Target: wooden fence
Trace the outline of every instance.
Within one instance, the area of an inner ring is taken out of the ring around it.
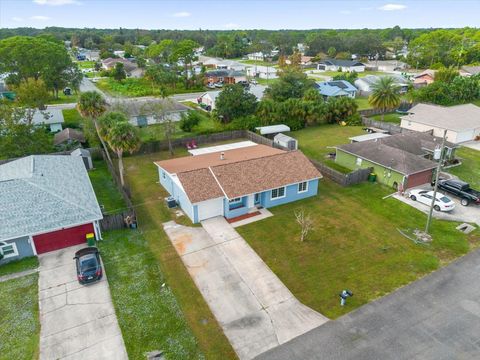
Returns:
[[[369,127],[375,127],[380,129],[385,130],[392,134],[395,134],[400,133],[406,131],[406,130],[395,124],[391,123],[374,120],[370,118],[362,117],[362,124]]]
[[[372,168],[360,169],[351,172],[347,174],[341,172],[329,167],[321,162],[311,159],[310,160],[313,164],[324,176],[341,185],[342,186],[347,186],[357,184],[368,180],[368,176],[373,170]]]
[[[100,155],[101,150],[98,148],[86,148],[90,153],[93,159],[101,157],[101,153]],[[36,154],[39,155],[70,155],[70,154],[73,150],[74,149],[70,150],[69,150],[58,152],[43,154]],[[23,157],[17,157],[19,158],[0,159],[0,165],[22,158]]]
[[[126,228],[127,224],[126,220],[129,216],[137,225],[136,213],[132,210],[128,210],[121,213],[111,214],[105,214],[100,222],[100,227],[102,231],[116,230]]]

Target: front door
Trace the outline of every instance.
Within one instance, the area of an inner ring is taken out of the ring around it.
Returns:
[[[260,203],[260,193],[256,193],[254,196],[254,205],[259,205]]]

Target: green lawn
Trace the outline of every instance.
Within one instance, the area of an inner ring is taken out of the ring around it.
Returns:
[[[197,110],[202,118],[199,124],[195,127],[194,127],[192,132],[187,132],[183,131],[180,127],[180,123],[178,122],[175,123],[175,133],[173,134],[173,138],[181,138],[185,137],[194,136],[198,133],[203,133],[211,131],[216,132],[222,131],[222,127],[219,123],[214,121],[210,116],[201,110]],[[156,124],[154,125],[150,125],[145,127],[139,128],[139,135],[142,142],[154,141],[161,140],[165,140],[165,126],[162,124]]]
[[[255,60],[239,60],[237,61],[244,64],[253,65],[257,65],[273,67],[278,65],[277,64],[272,62]]]
[[[113,180],[105,162],[101,160],[94,160],[94,169],[88,172],[91,181],[98,200],[99,204],[104,207],[104,211],[108,213],[114,213],[124,211],[126,206],[124,200]]]
[[[144,78],[128,78],[121,81],[117,81],[112,78],[105,78],[98,81],[96,85],[99,89],[115,96],[137,97],[146,96],[161,96],[160,87],[152,87],[152,83]],[[169,91],[174,94],[197,92],[205,91],[205,87],[186,89],[183,82],[179,82],[175,89],[169,87]]]
[[[0,359],[37,359],[39,354],[39,335],[40,329],[38,309],[38,273],[20,278],[6,281],[0,283],[0,301],[1,305],[0,318]]]
[[[478,106],[480,106],[480,99],[473,101],[472,103]]]
[[[366,72],[361,72],[357,73],[359,78],[364,77],[368,75],[377,75],[381,76],[388,75],[390,74],[384,72],[378,71],[364,71]],[[323,72],[319,72],[316,74],[332,77],[344,74],[343,72],[330,71],[327,71]]]
[[[76,63],[80,69],[94,68],[95,65],[95,61],[77,61]]]
[[[280,80],[278,79],[280,78],[268,79],[255,78],[254,80],[256,80],[258,84],[267,86],[272,84]]]
[[[135,230],[120,230],[104,233],[104,241],[98,242],[107,275],[114,305],[127,350],[130,359],[143,359],[146,352],[161,349],[166,357],[170,359],[189,359],[202,358],[201,351],[191,331],[188,326],[169,283],[165,287],[161,286],[166,280],[159,267],[156,258],[149,248],[148,244],[141,233]]]
[[[366,183],[344,188],[324,178],[320,184],[318,196],[294,203],[272,208],[273,217],[237,228],[239,232],[300,301],[330,318],[335,318],[411,282],[462,255],[480,243],[479,230],[467,236],[457,231],[454,222],[433,221],[431,231],[434,241],[429,245],[417,245],[400,234],[397,229],[424,228],[426,215],[411,207],[392,198],[381,199],[392,191],[375,183]],[[299,242],[299,225],[295,222],[294,209],[304,208],[314,221],[314,229],[304,243]],[[355,294],[343,309],[339,304],[339,292],[347,287]]]
[[[37,268],[39,264],[37,256],[33,256],[10,262],[3,265],[0,265],[0,276],[6,275],[23,271]]]
[[[480,151],[463,147],[456,151],[456,156],[462,159],[462,165],[451,168],[446,170],[448,172],[453,174],[457,176],[464,181],[469,182],[472,188],[480,191]]]
[[[62,111],[64,118],[64,128],[68,127],[71,128],[80,128],[83,121],[82,117],[76,108],[72,108],[74,109],[66,109],[62,110]]]
[[[328,125],[312,126],[298,131],[292,132],[291,135],[298,140],[299,147],[307,156],[320,161],[324,161],[327,154],[336,152],[332,147],[338,145],[350,143],[349,137],[365,134],[361,126],[342,126],[334,124]]]
[[[140,156],[134,156],[125,158],[126,178],[132,192],[140,228],[146,241],[146,246],[153,255],[163,274],[166,282],[173,292],[189,327],[193,331],[202,352],[207,359],[235,359],[236,356],[228,341],[203,298],[166,235],[163,229],[162,223],[176,218],[173,212],[166,207],[163,200],[167,195],[166,191],[158,184],[158,171],[153,162],[159,160],[169,158],[167,151]],[[188,155],[186,148],[175,148],[175,156],[184,156]],[[178,220],[186,225],[191,225],[190,221],[185,217],[176,220]]]
[[[61,91],[59,91],[58,98],[56,98],[52,96],[47,102],[47,104],[51,105],[56,104],[72,103],[76,103],[78,99],[78,94],[73,93],[73,94],[68,96],[63,94],[63,92]]]
[[[371,109],[372,107],[368,102],[368,97],[362,97],[358,96],[355,98],[355,102],[356,102],[358,106],[358,110],[360,110]]]
[[[401,120],[401,118],[400,117],[404,115],[394,112],[394,113],[390,113],[384,114],[384,118],[383,120],[384,122],[388,122],[396,124],[400,124]],[[381,121],[382,119],[382,115],[376,115],[369,117],[374,120]]]

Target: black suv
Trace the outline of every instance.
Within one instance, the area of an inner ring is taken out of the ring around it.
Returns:
[[[75,254],[74,260],[76,261],[77,277],[80,284],[85,284],[101,280],[103,274],[99,251],[96,247],[88,247],[78,250]]]

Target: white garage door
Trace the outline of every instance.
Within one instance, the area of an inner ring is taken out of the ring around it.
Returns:
[[[200,203],[198,203],[198,221],[200,221],[217,216],[223,216],[223,198],[217,198],[219,199],[214,199],[205,201]]]

